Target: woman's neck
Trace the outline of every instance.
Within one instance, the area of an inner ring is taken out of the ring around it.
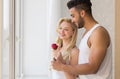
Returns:
[[[65,49],[66,49],[68,45],[68,44],[71,42],[67,40],[63,40],[63,44],[62,48]]]

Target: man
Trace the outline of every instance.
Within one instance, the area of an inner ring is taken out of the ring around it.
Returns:
[[[76,24],[78,28],[85,28],[86,30],[80,43],[79,47],[80,51],[79,58],[79,64],[77,65],[68,65],[61,62],[62,56],[60,55],[56,61],[52,61],[52,67],[57,70],[67,72],[71,74],[80,75],[82,75],[80,79],[112,79],[112,54],[111,41],[108,33],[106,29],[98,24],[98,22],[93,18],[92,13],[91,7],[92,5],[90,1],[91,0],[70,0],[67,4],[68,7],[72,18],[72,21]]]

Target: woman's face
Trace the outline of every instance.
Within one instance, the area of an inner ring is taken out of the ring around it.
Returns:
[[[71,24],[65,21],[63,21],[60,25],[58,30],[58,34],[60,38],[60,39],[64,40],[68,40],[72,37],[73,33],[73,28],[72,30]]]

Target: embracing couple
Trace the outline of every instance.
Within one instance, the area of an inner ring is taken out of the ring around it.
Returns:
[[[90,0],[70,0],[69,2],[68,0],[67,7],[69,8],[70,14],[72,18],[71,19],[65,18],[60,19],[59,23],[57,28],[58,38],[56,42],[57,46],[57,49],[53,49],[53,56],[54,60],[52,62],[51,60],[52,72],[52,79],[79,79],[77,78],[84,79],[112,79],[112,50],[110,37],[106,29],[100,25],[99,24],[93,17],[92,14],[92,10],[91,8],[92,4]],[[85,31],[80,42],[79,47],[76,46],[77,34],[77,30],[81,28],[85,28]]]

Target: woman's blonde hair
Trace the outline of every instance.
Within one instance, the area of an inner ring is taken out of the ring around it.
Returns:
[[[72,20],[68,18],[61,18],[59,21],[57,29],[57,33],[60,27],[61,23],[65,22],[70,23],[71,26],[73,30],[73,34],[70,40],[70,42],[67,47],[65,51],[67,52],[71,50],[71,49],[75,47],[77,38],[77,34],[78,30],[76,25],[73,23],[72,24]],[[61,47],[63,46],[63,42],[62,39],[60,39],[59,35],[56,42],[60,48]]]

